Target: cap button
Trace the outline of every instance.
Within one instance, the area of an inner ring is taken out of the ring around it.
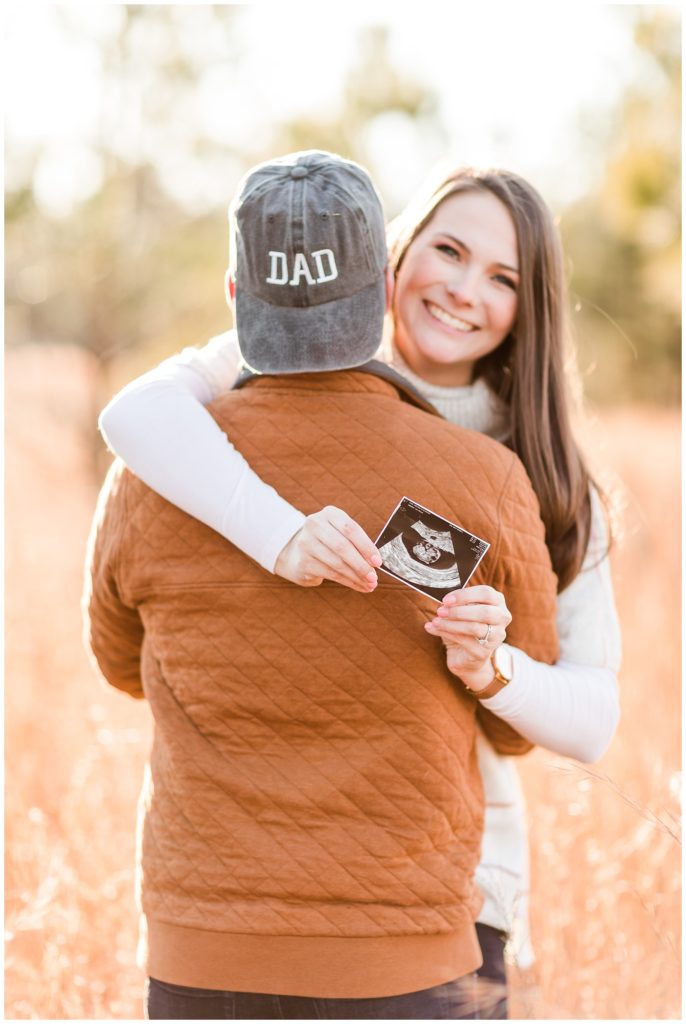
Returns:
[[[308,173],[308,168],[301,165],[297,165],[291,168],[290,174],[293,179],[301,179],[307,177]]]

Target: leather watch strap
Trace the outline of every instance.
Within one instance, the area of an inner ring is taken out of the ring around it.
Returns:
[[[495,659],[495,652],[492,652],[490,660],[494,673],[494,679],[484,688],[477,691],[471,690],[472,695],[479,700],[488,699],[494,696],[502,690],[512,680],[504,675],[500,670]]]
[[[494,696],[506,686],[508,681],[503,679],[496,676],[490,684],[482,690],[476,691],[470,691],[475,698],[479,700],[487,699]]]

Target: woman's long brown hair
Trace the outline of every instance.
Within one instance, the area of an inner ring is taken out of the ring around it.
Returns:
[[[573,349],[568,330],[567,293],[559,238],[549,209],[534,188],[514,173],[498,170],[482,172],[463,167],[442,177],[436,186],[429,185],[389,227],[389,259],[396,278],[408,248],[432,218],[442,201],[461,191],[489,191],[507,208],[515,225],[518,243],[519,269],[518,307],[514,328],[496,350],[477,361],[473,379],[482,378],[509,408],[509,445],[523,462],[539,500],[551,561],[558,578],[558,592],[570,584],[580,570],[588,544],[591,522],[590,486],[593,482],[572,433],[570,415],[573,389],[578,384]]]

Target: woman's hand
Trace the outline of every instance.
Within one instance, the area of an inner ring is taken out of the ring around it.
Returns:
[[[491,653],[506,640],[506,629],[512,619],[503,595],[490,586],[480,585],[457,590],[446,595],[433,620],[426,624],[425,629],[432,635],[441,637],[446,647],[448,669],[461,679],[466,686],[476,691],[489,685],[493,677],[493,670],[490,661]]]
[[[380,567],[382,560],[378,550],[360,526],[343,511],[333,506],[327,506],[318,512],[307,517],[302,527],[282,550],[275,563],[274,572],[284,578],[302,586],[317,586],[327,579],[362,593],[370,593],[375,589],[378,579],[373,567]]]

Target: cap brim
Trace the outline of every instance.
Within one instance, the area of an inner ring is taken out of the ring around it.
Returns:
[[[236,323],[239,347],[245,361],[252,369],[265,374],[281,374],[349,369],[363,364],[373,358],[381,342],[386,303],[385,279],[383,274],[376,283],[348,297],[313,306],[293,308],[277,307],[254,297],[238,288],[235,299]]]

